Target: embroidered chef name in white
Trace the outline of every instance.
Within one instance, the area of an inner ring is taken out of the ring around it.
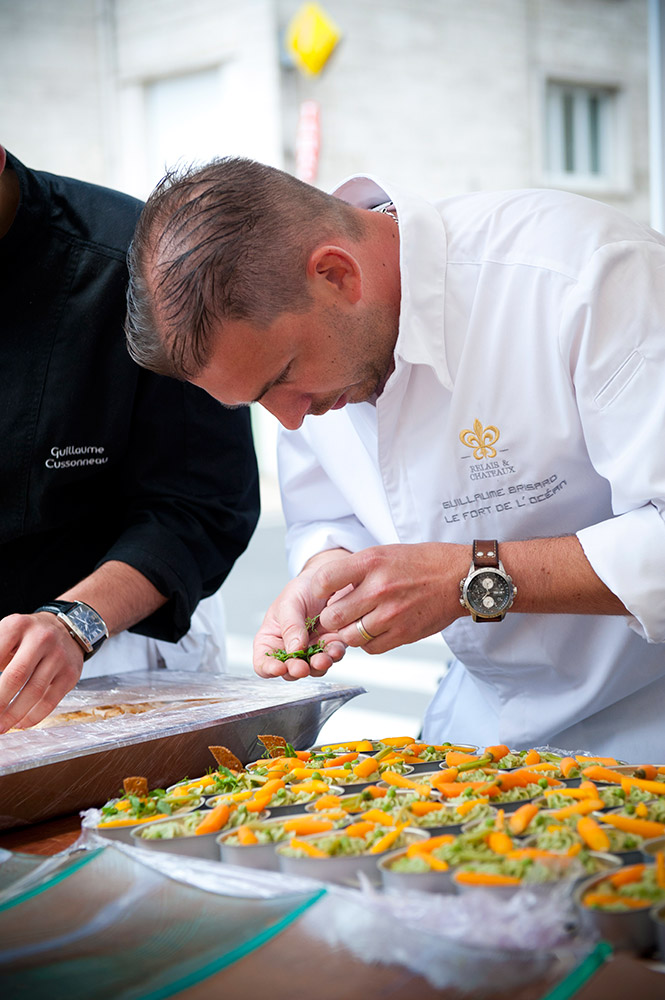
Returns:
[[[45,466],[49,469],[64,469],[77,467],[103,465],[109,461],[103,446],[83,445],[67,445],[62,447],[53,446],[50,451],[50,457],[46,459]]]

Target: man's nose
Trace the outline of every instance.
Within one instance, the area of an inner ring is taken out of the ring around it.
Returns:
[[[277,418],[280,423],[287,429],[294,430],[299,428],[308,412],[311,404],[311,396],[305,394],[281,391],[276,387],[267,393],[261,401],[262,405]]]

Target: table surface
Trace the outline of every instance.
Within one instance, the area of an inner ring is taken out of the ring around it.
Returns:
[[[318,1000],[461,1000],[476,1000],[451,989],[439,990],[401,965],[366,965],[350,954],[304,935],[296,922],[256,950],[196,986],[180,992],[177,996],[183,1000],[243,1000],[250,996],[269,996],[270,1000],[309,1000],[315,995]],[[648,964],[626,955],[614,955],[575,995],[575,1000],[624,1000],[633,994],[643,1000],[662,1000],[665,996],[665,975],[652,969]],[[50,856],[68,848],[76,841],[80,831],[79,815],[71,815],[0,834],[0,849]],[[484,995],[489,1000],[543,1000],[557,985],[557,976],[550,976],[523,987],[505,992],[498,983],[497,990]]]

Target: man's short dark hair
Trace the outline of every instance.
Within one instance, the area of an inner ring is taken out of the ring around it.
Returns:
[[[212,332],[226,320],[247,320],[267,328],[282,312],[303,313],[312,305],[306,283],[306,263],[314,247],[340,233],[360,240],[365,228],[347,204],[277,169],[243,158],[222,158],[201,166],[168,172],[149,197],[140,218],[129,253],[129,280],[126,331],[129,352],[137,363],[156,372],[184,379],[192,378],[205,368],[212,349]]]

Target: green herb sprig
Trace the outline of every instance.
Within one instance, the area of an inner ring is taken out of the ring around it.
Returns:
[[[292,658],[302,659],[309,663],[311,657],[317,653],[324,651],[326,643],[323,639],[310,645],[306,648],[289,652],[283,649],[274,649],[266,652],[266,654],[283,662]],[[305,618],[305,625],[311,635],[317,631],[320,615]]]

